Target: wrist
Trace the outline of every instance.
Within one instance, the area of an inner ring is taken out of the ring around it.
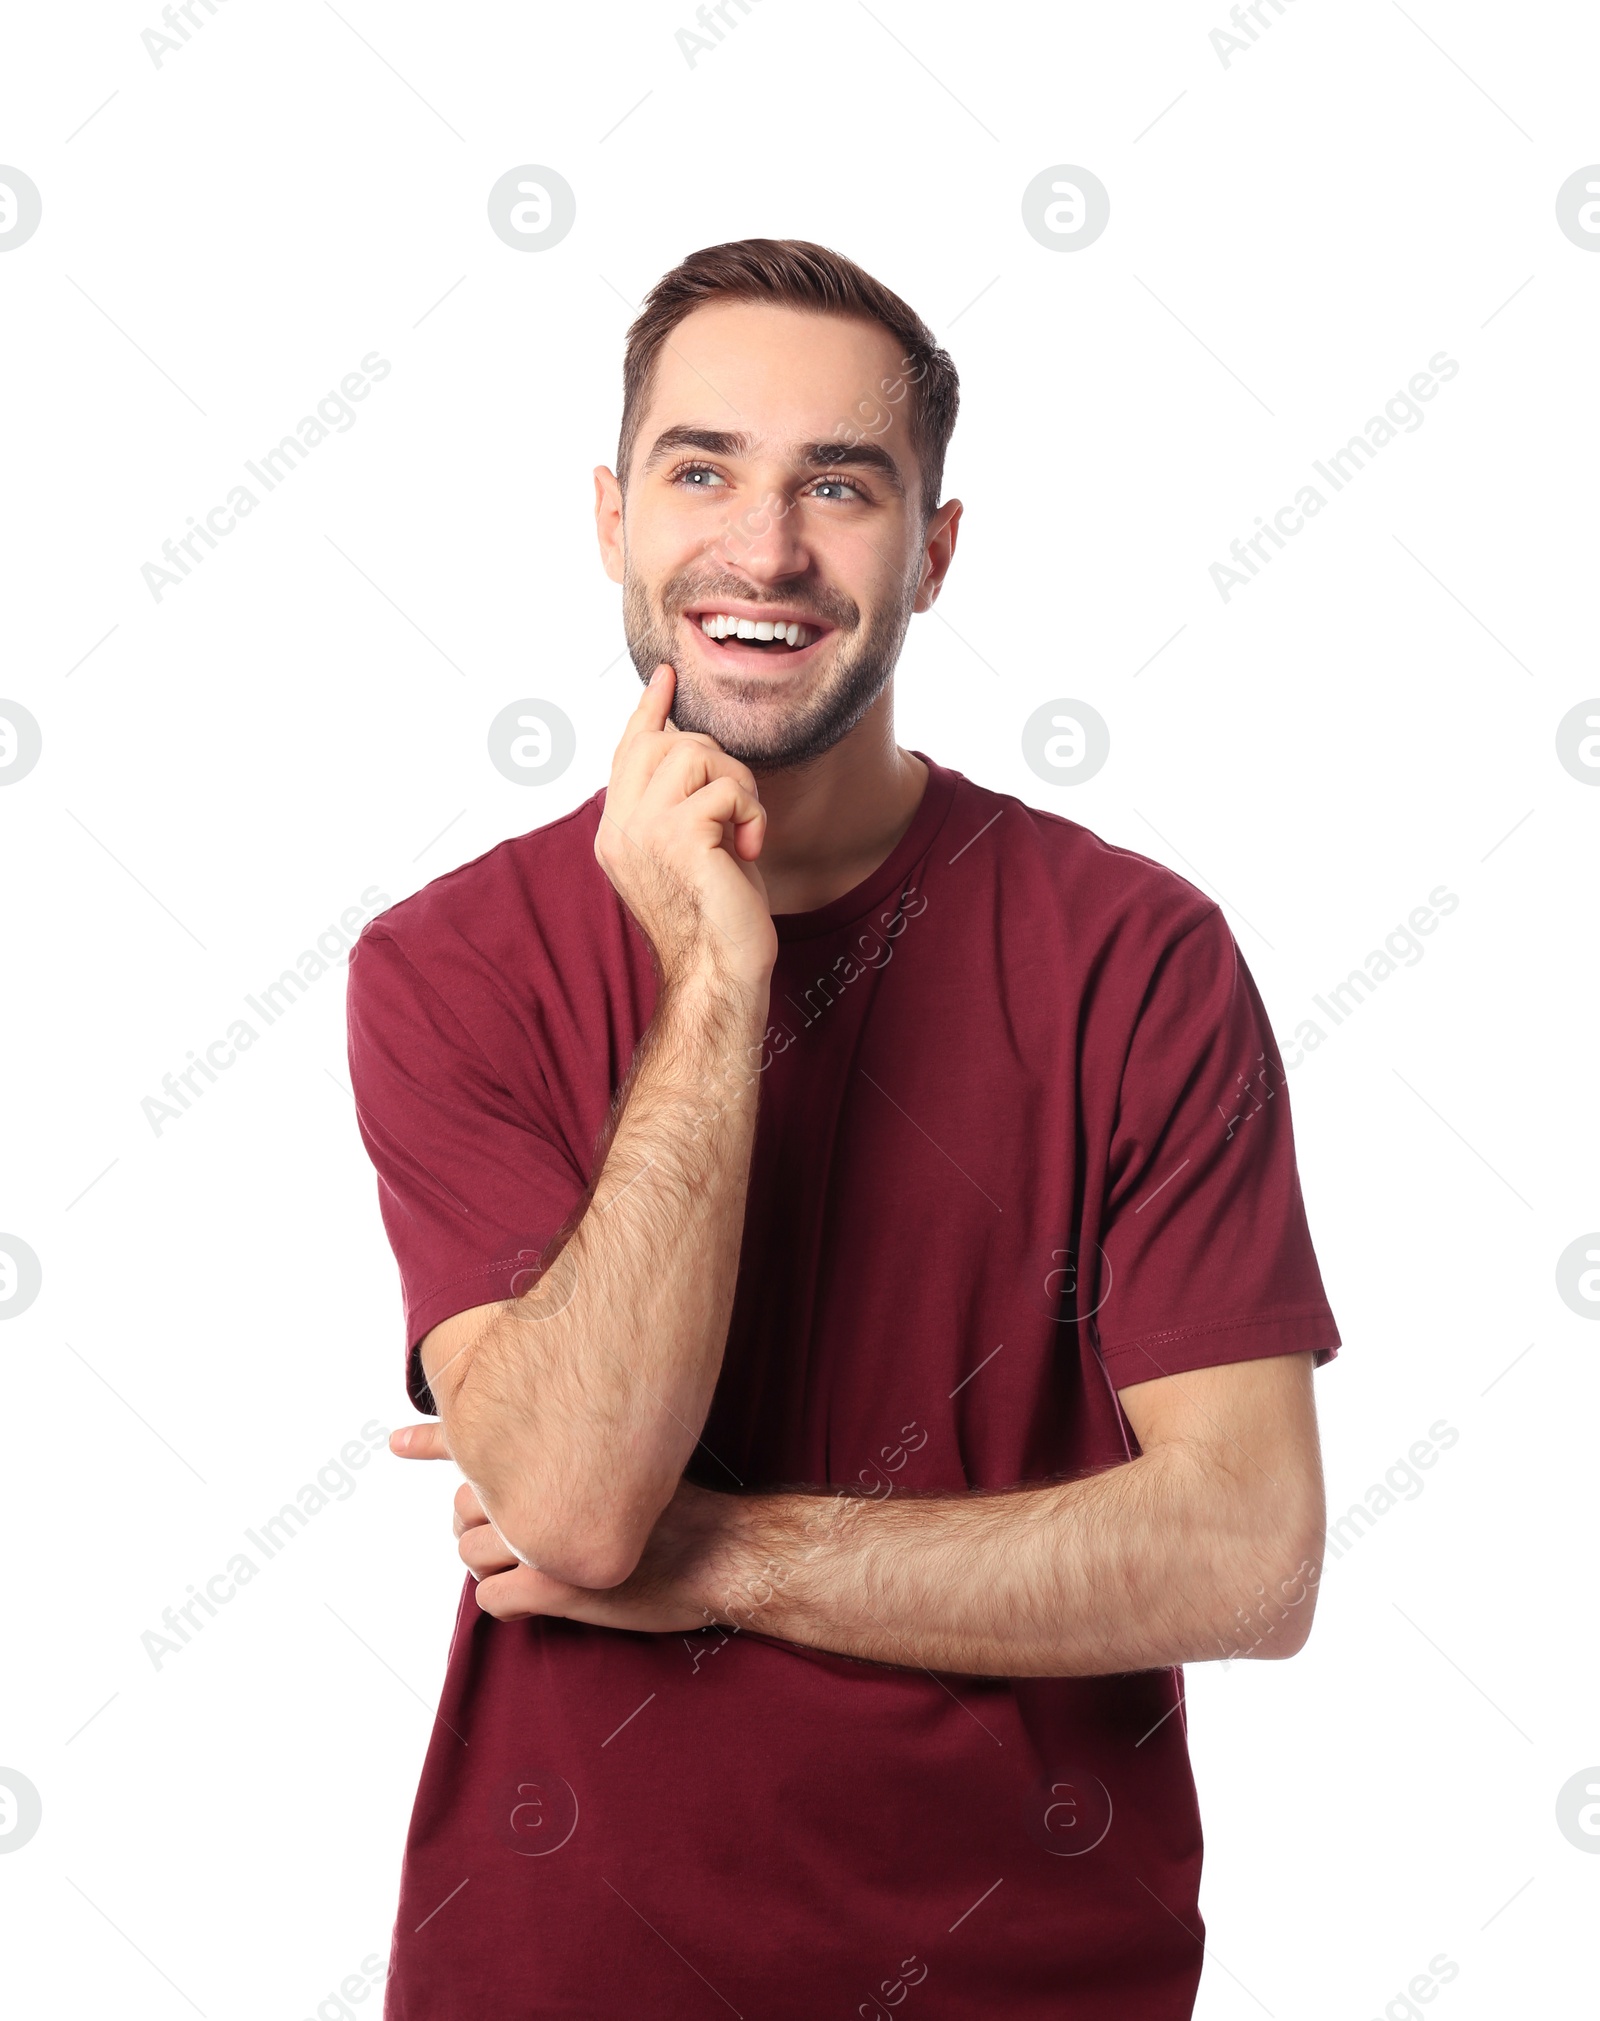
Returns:
[[[705,1560],[698,1598],[708,1615],[724,1626],[782,1637],[796,1616],[807,1567],[825,1540],[816,1520],[819,1510],[825,1520],[836,1497],[792,1494],[729,1496],[714,1547]]]
[[[697,998],[734,1007],[758,999],[764,1010],[769,994],[776,953],[776,937],[761,945],[737,946],[723,938],[706,935],[669,962],[656,950],[664,994]]]
[[[720,963],[702,960],[663,974],[657,1017],[674,1028],[690,1045],[718,1050],[748,1046],[765,1034],[770,1004],[770,969],[739,976]]]

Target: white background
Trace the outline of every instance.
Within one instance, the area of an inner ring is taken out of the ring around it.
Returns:
[[[1314,1639],[1295,1662],[1191,1669],[1192,1749],[1207,1831],[1205,2017],[1379,2017],[1440,1952],[1460,1967],[1425,2010],[1449,2018],[1575,2012],[1589,1987],[1599,1864],[1557,1831],[1556,1792],[1599,1757],[1590,1529],[1600,1332],[1556,1296],[1556,1256],[1594,1227],[1594,789],[1557,764],[1556,723],[1600,688],[1592,640],[1599,260],[1556,229],[1556,189],[1599,154],[1600,20],[1587,7],[1295,0],[1225,66],[1210,41],[1222,4],[993,9],[763,0],[692,67],[677,47],[688,0],[590,9],[228,0],[158,66],[140,43],[156,12],[104,2],[12,12],[0,89],[0,155],[42,190],[42,227],[1,261],[5,695],[42,724],[42,761],[1,795],[9,975],[0,1224],[41,1256],[43,1292],[2,1329],[7,1560],[0,1758],[43,1793],[43,1827],[0,1865],[5,1985],[21,2013],[302,2018],[389,1940],[401,1847],[459,1590],[445,1472],[380,1459],[159,1671],[139,1639],[368,1422],[405,1422],[398,1289],[347,1093],[339,966],[159,1136],[140,1105],[371,885],[394,898],[589,795],[636,689],[590,528],[590,468],[614,455],[623,329],[646,287],[693,247],[750,234],[807,236],[847,251],[916,305],[957,359],[964,397],[946,480],[967,511],[946,594],[913,628],[898,681],[901,741],[1172,864],[1221,898],[1286,1044],[1312,1006],[1442,882],[1460,908],[1290,1076],[1305,1192],[1345,1351],[1318,1379],[1332,1512],[1343,1512],[1441,1418],[1460,1439],[1327,1573]],[[159,603],[140,570],[375,348],[394,368],[337,433]],[[1460,374],[1259,576],[1224,602],[1207,572],[1443,348]],[[554,785],[515,786],[487,763],[489,719],[524,696],[556,701],[578,726],[577,761]],[[523,162],[556,167],[578,195],[571,236],[534,255],[505,247],[485,222],[489,185]],[[1110,762],[1078,787],[1039,780],[1021,760],[1022,721],[1056,697],[1090,702],[1111,726]],[[1047,250],[1022,229],[1023,187],[1058,163],[1089,167],[1111,191],[1110,229],[1081,251]]]

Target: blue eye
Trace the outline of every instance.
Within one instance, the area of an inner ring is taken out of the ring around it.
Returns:
[[[841,478],[819,480],[813,489],[819,496],[823,486],[830,487],[835,491],[856,499],[862,499],[865,495],[858,487],[849,481]]]
[[[687,464],[679,467],[673,474],[673,482],[678,483],[690,479],[700,479],[713,480],[716,485],[723,485],[725,481],[720,474],[706,464]],[[712,488],[712,483],[686,483],[686,488]]]

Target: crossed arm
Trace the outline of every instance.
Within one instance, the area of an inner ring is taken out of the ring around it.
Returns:
[[[1324,1521],[1308,1353],[1161,1377],[1120,1392],[1143,1451],[1133,1460],[1087,1479],[999,1492],[949,1495],[722,1494],[681,1483],[651,1531],[632,1573],[613,1589],[588,1589],[518,1560],[469,1483],[457,1490],[455,1527],[483,1609],[502,1620],[549,1613],[600,1626],[677,1633],[718,1624],[885,1663],[988,1676],[1109,1674],[1217,1658],[1291,1656],[1305,1644],[1315,1605]],[[445,1456],[438,1427],[414,1427],[412,1457]]]
[[[393,1434],[393,1450],[413,1458],[453,1457],[467,1479],[456,1497],[456,1530],[483,1609],[503,1619],[548,1614],[624,1629],[674,1633],[718,1623],[879,1662],[990,1676],[1109,1674],[1218,1657],[1293,1655],[1310,1629],[1325,1524],[1309,1353],[1240,1362],[1141,1382],[1118,1392],[1140,1450],[1134,1459],[1082,1480],[953,1495],[720,1494],[681,1479],[709,1412],[730,1319],[756,1113],[775,937],[754,867],[763,819],[751,776],[709,740],[666,730],[667,690],[653,683],[620,746],[595,851],[656,950],[663,977],[657,1008],[624,1087],[589,1199],[560,1250],[527,1293],[451,1317],[421,1342],[422,1361],[442,1422]]]
[[[721,1494],[681,1480],[708,1413],[730,1315],[754,1122],[764,1005],[698,984],[666,988],[637,1059],[588,1205],[558,1257],[529,1293],[447,1319],[422,1342],[422,1360],[443,1421],[394,1434],[393,1449],[409,1457],[455,1458],[467,1478],[456,1497],[456,1530],[483,1609],[503,1620],[545,1613],[615,1628],[674,1633],[720,1624],[884,1663],[991,1676],[1107,1674],[1238,1655],[1290,1656],[1304,1644],[1313,1616],[1325,1518],[1309,1353],[1245,1361],[1151,1379],[1118,1392],[1140,1450],[1134,1459],[1082,1480],[955,1495]]]

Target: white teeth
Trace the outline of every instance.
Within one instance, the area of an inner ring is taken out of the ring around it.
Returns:
[[[702,631],[712,639],[735,638],[760,642],[784,642],[791,648],[810,644],[815,635],[811,628],[798,622],[751,620],[724,613],[702,614],[699,621]]]

